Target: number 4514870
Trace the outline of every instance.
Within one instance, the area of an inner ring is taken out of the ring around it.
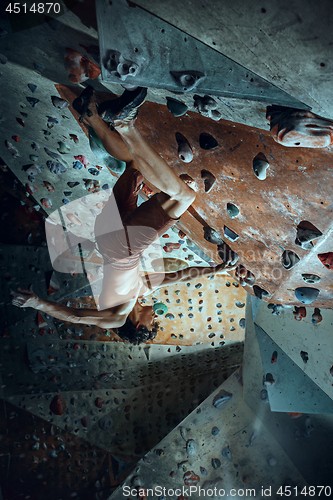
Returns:
[[[34,3],[29,5],[26,3],[22,3],[16,2],[14,3],[9,3],[6,8],[5,11],[11,14],[29,13],[44,14],[59,14],[61,11],[61,7],[60,3]]]

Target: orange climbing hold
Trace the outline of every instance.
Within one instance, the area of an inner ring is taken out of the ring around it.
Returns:
[[[95,79],[99,76],[101,72],[99,66],[95,63],[84,56],[79,52],[67,47],[65,55],[65,67],[68,72],[69,78],[71,82],[76,83],[81,83],[88,79]]]

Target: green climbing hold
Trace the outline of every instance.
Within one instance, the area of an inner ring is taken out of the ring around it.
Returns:
[[[168,312],[168,308],[164,303],[160,302],[158,302],[154,304],[153,307],[154,312],[158,315],[163,315]]]

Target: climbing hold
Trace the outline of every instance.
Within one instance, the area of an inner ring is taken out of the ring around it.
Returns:
[[[300,259],[296,253],[290,250],[285,250],[282,255],[282,264],[284,268],[289,270],[290,269],[296,265],[299,261]]]
[[[239,235],[232,230],[226,226],[224,226],[224,236],[230,240],[231,241],[236,241],[239,237]]]
[[[64,205],[70,203],[70,200],[68,198],[64,198],[63,197],[62,202]]]
[[[70,152],[70,148],[65,142],[61,141],[59,141],[57,151],[62,154],[66,154]]]
[[[19,141],[20,143],[20,136],[16,135],[13,135],[12,138],[14,141],[18,143]]]
[[[81,83],[88,79],[96,79],[100,74],[100,69],[98,65],[84,56],[79,52],[75,50],[70,48],[66,48],[65,59],[65,67],[68,73],[69,80],[74,83]]]
[[[278,355],[277,351],[274,351],[272,354],[271,359],[271,363],[274,364],[277,362]]]
[[[239,259],[239,258],[238,254],[231,249],[228,244],[224,242],[222,245],[218,245],[218,252],[219,256],[223,262],[229,265],[233,265],[237,263]]]
[[[222,450],[221,455],[225,458],[230,461],[232,460],[232,454],[229,446],[222,448]]]
[[[319,308],[315,308],[314,311],[314,313],[312,315],[312,322],[313,324],[317,324],[321,322],[322,320],[323,319]]]
[[[88,167],[89,163],[88,159],[83,155],[78,155],[74,156],[74,159],[80,161],[84,166],[86,168]]]
[[[31,92],[34,93],[36,91],[37,87],[37,85],[30,83],[27,84],[27,85]]]
[[[187,471],[183,476],[183,480],[185,485],[188,486],[193,486],[197,484],[200,480],[200,477],[192,471]]]
[[[100,173],[98,169],[94,168],[89,168],[88,171],[90,174],[96,176],[100,174],[98,173]]]
[[[110,75],[123,81],[127,82],[127,78],[136,76],[140,69],[140,65],[133,61],[124,58],[120,52],[116,50],[108,50],[106,55],[103,60],[103,65],[108,71]],[[132,86],[128,89],[132,88]]]
[[[27,165],[22,166],[22,170],[25,171],[29,178],[32,182],[34,181],[34,177],[38,175],[41,171],[41,167],[35,164],[29,164]]]
[[[222,238],[218,232],[214,229],[208,226],[205,226],[204,229],[204,236],[205,240],[211,243],[218,245],[222,245],[224,242]]]
[[[267,373],[265,377],[264,383],[266,384],[264,385],[273,385],[275,382],[275,380],[272,374],[271,373]]]
[[[333,268],[333,252],[330,252],[326,253],[318,254],[318,257],[322,264],[328,269],[332,270]]]
[[[304,318],[306,317],[306,308],[304,307],[299,307],[295,306],[293,312],[294,318],[296,321],[300,321]]]
[[[204,97],[198,96],[200,95],[195,94],[193,97],[194,101],[194,106],[200,113],[205,112],[211,111],[216,109],[218,105],[216,101],[211,97],[208,95],[204,95]]]
[[[187,111],[188,110],[188,106],[182,102],[176,99],[167,96],[166,98],[167,102],[167,107],[172,114],[176,117],[180,117],[184,115]]]
[[[38,102],[40,102],[39,99],[28,96],[26,96],[26,99],[33,108],[35,107]]]
[[[0,54],[0,63],[2,64],[6,64],[8,62],[8,58],[3,54]]]
[[[54,186],[49,182],[47,181],[43,181],[43,184],[49,192],[54,192],[55,190]]]
[[[173,242],[169,242],[165,244],[163,248],[165,252],[171,252],[171,251],[179,249],[181,245],[180,243]]]
[[[246,320],[245,318],[241,318],[239,321],[239,326],[243,329],[245,329],[246,324]]]
[[[5,145],[10,154],[15,158],[20,156],[19,152],[18,151],[10,141],[6,140],[5,141]]]
[[[309,358],[308,353],[304,351],[300,351],[300,355],[304,363],[308,363],[307,362]]]
[[[67,182],[67,185],[71,188],[73,188],[79,185],[80,183],[78,181],[72,182],[74,181],[71,181]]]
[[[34,162],[38,161],[38,157],[39,158],[37,155],[31,154],[30,156],[29,154],[29,159]]]
[[[254,293],[259,299],[263,299],[262,298],[270,295],[270,293],[265,290],[257,285],[254,285],[253,288]]]
[[[158,315],[163,315],[167,313],[168,309],[168,308],[164,303],[160,302],[156,302],[153,306],[153,311]]]
[[[270,166],[268,161],[267,160],[267,159],[263,153],[259,153],[253,160],[253,169],[254,173],[259,180],[265,180],[267,176],[267,170]]]
[[[198,189],[198,185],[196,182],[192,177],[187,174],[181,174],[179,177],[193,190],[196,192],[197,192],[199,188]]]
[[[74,143],[78,143],[79,141],[79,137],[78,139],[77,135],[73,134],[69,134],[70,139],[73,140]]]
[[[25,186],[26,192],[30,195],[31,195],[38,190],[37,187],[30,183],[26,183]]]
[[[319,290],[315,288],[307,287],[300,287],[295,290],[295,295],[298,300],[304,304],[309,304],[313,302],[317,298],[319,294]]]
[[[222,118],[222,114],[217,110],[216,110],[209,111],[209,114],[210,118],[214,120],[214,121],[218,121]]]
[[[231,219],[235,218],[239,215],[240,211],[238,207],[234,204],[229,202],[228,204],[227,202],[227,212]]]
[[[321,278],[319,276],[312,274],[302,274],[302,277],[305,282],[309,284],[313,284],[315,283],[320,282]]]
[[[81,220],[74,214],[72,213],[66,213],[66,216],[69,221],[74,224],[77,225],[81,226],[82,224]]]
[[[72,195],[72,192],[70,191],[64,191],[64,195],[67,197]]]
[[[211,460],[211,464],[214,469],[216,469],[220,467],[221,465],[221,461],[217,458],[212,458]]]
[[[209,171],[204,169],[205,170],[201,170],[201,177],[204,181],[204,186],[206,194],[207,192],[208,194],[211,190],[216,181],[216,177],[210,172]]]
[[[219,409],[221,408],[232,398],[232,394],[226,391],[222,390],[214,397],[214,398],[212,403],[215,408]]]
[[[80,161],[77,160],[73,162],[73,168],[77,170],[81,170],[84,166]]]
[[[85,189],[89,192],[98,192],[100,188],[100,184],[98,180],[87,179],[83,179]]]
[[[219,434],[220,431],[218,427],[214,426],[211,430],[211,434],[214,436],[217,436],[215,435]]]
[[[235,304],[236,307],[241,308],[245,307],[245,303],[240,301],[236,301]]]
[[[167,313],[165,316],[167,319],[172,320],[176,317],[171,313]],[[167,302],[171,302],[167,299],[166,300]]]
[[[58,109],[65,109],[67,106],[68,108],[69,103],[65,100],[57,96],[51,96],[52,105]]]
[[[52,201],[48,198],[42,198],[40,201],[43,206],[48,209],[51,208],[52,208]]]
[[[188,439],[186,443],[186,452],[188,456],[188,457],[192,457],[196,455],[198,451],[198,446],[196,442],[192,439]]]
[[[279,304],[273,304],[271,303],[267,305],[268,309],[271,309],[273,315],[280,315],[284,308],[284,306]]]
[[[17,123],[23,127],[25,126],[25,123],[23,119],[19,117],[16,118]]]
[[[178,86],[182,87],[182,91],[190,91],[194,89],[205,77],[204,73],[197,71],[170,71],[170,73],[173,78]]]
[[[50,171],[51,172],[55,174],[61,174],[67,171],[67,168],[61,163],[57,161],[49,160],[46,163],[47,166]]]
[[[62,416],[65,411],[66,407],[66,404],[64,400],[60,395],[56,395],[52,400],[50,404],[50,411],[56,415]]]
[[[216,139],[211,135],[207,133],[201,133],[199,137],[199,143],[201,148],[207,150],[209,150],[214,148],[218,146],[218,143]]]
[[[52,151],[46,147],[44,147],[44,150],[47,155],[54,159],[61,159],[61,156],[57,153],[53,151]]]
[[[295,242],[296,245],[300,246],[304,249],[311,249],[313,245],[312,242],[315,239],[322,236],[322,232],[318,229],[311,223],[307,221],[301,221],[297,227],[297,234]]]
[[[193,158],[193,154],[192,149],[188,141],[185,136],[178,132],[177,131],[175,135],[178,146],[178,155],[181,160],[186,163],[187,163],[191,162]]]

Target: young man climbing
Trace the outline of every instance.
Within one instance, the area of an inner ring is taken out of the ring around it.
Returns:
[[[13,292],[13,304],[19,307],[32,307],[60,320],[114,329],[120,337],[136,344],[156,337],[157,327],[155,320],[156,316],[151,306],[144,306],[137,300],[154,289],[182,281],[186,281],[203,275],[216,274],[226,268],[232,269],[228,262],[220,264],[214,268],[192,267],[164,276],[162,281],[153,279],[161,277],[150,273],[148,283],[144,283],[139,263],[144,250],[175,224],[195,199],[195,194],[175,173],[159,155],[143,138],[134,125],[139,106],[143,103],[147,93],[146,89],[140,88],[134,91],[125,91],[121,97],[97,107],[94,98],[93,90],[88,86],[73,103],[73,107],[80,113],[82,121],[94,130],[105,148],[113,157],[126,162],[126,170],[117,181],[113,189],[113,194],[123,227],[115,230],[112,226],[115,214],[111,196],[96,220],[95,229],[96,242],[104,261],[102,287],[97,310],[87,309],[77,309],[43,300],[30,291],[19,289],[17,293]],[[138,193],[144,179],[160,191],[138,207],[137,203]]]

